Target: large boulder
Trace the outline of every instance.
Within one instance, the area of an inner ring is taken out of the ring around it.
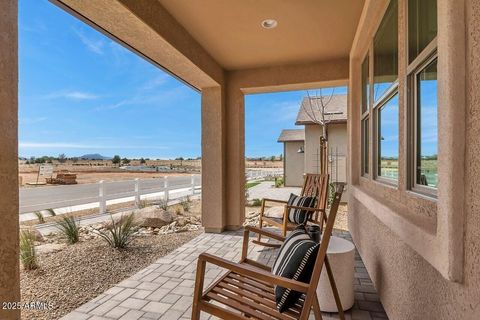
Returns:
[[[21,231],[25,230],[25,231],[30,233],[35,241],[42,242],[44,241],[44,238],[42,234],[36,228],[32,227],[21,227]]]
[[[170,212],[164,210],[157,206],[149,206],[151,207],[146,207],[142,209],[135,210],[135,224],[141,227],[145,227],[160,228],[171,223],[175,219]]]

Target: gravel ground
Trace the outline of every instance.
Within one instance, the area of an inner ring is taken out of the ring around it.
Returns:
[[[334,227],[334,229],[349,231],[348,228],[348,208],[347,204],[340,204],[336,217]],[[261,209],[259,208],[261,207],[246,207],[245,209],[245,213],[246,217],[247,217],[254,212],[259,213]],[[255,224],[256,225],[258,224],[258,219],[254,221],[257,221]]]
[[[53,308],[49,310],[22,310],[22,319],[48,320],[57,319],[75,309],[126,278],[149,265],[159,258],[165,255],[197,236],[202,231],[194,231],[175,234],[138,236],[127,249],[121,250],[112,249],[101,239],[94,239],[67,246],[59,251],[39,255],[40,269],[32,271],[21,271],[21,286],[22,302],[44,302],[53,304]]]

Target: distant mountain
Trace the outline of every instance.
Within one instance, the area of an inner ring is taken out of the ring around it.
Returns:
[[[113,158],[109,157],[106,157],[99,154],[86,154],[84,155],[79,157],[80,159],[85,160],[109,160]]]

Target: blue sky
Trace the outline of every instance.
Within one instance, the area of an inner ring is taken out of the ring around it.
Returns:
[[[19,46],[20,50],[19,113],[19,155],[26,156],[57,155],[64,152],[69,156],[77,156],[87,153],[99,153],[109,156],[116,154],[129,157],[167,158],[180,156],[195,157],[200,155],[200,94],[185,85],[45,0],[21,0],[19,8]]]
[[[180,156],[187,157],[198,157],[201,153],[201,123],[200,94],[45,0],[21,0],[19,10],[20,67],[19,102],[19,153],[23,157],[65,154],[69,156],[78,156],[88,153],[98,153],[108,156],[116,154],[128,157],[171,158]],[[299,106],[305,91],[250,95],[246,97],[246,156],[262,156],[279,155],[283,150],[282,144],[276,142],[281,130],[285,128],[295,128],[294,123]]]
[[[303,129],[303,126],[295,126],[296,117],[303,97],[307,95],[307,91],[296,91],[248,95],[245,98],[245,133],[246,153],[248,156],[279,155],[283,152],[283,144],[276,142],[280,134],[282,129]],[[346,94],[347,90],[346,87],[334,88],[334,94]],[[331,94],[333,89],[326,88],[322,90],[322,94],[327,96]],[[309,90],[309,95],[314,96],[320,93],[318,90]]]

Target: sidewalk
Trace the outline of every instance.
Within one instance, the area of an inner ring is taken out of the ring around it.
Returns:
[[[288,200],[291,193],[299,195],[301,192],[301,187],[286,187],[274,188],[274,181],[265,181],[253,187],[248,190],[249,193],[248,200],[267,198],[273,199],[284,200]]]

